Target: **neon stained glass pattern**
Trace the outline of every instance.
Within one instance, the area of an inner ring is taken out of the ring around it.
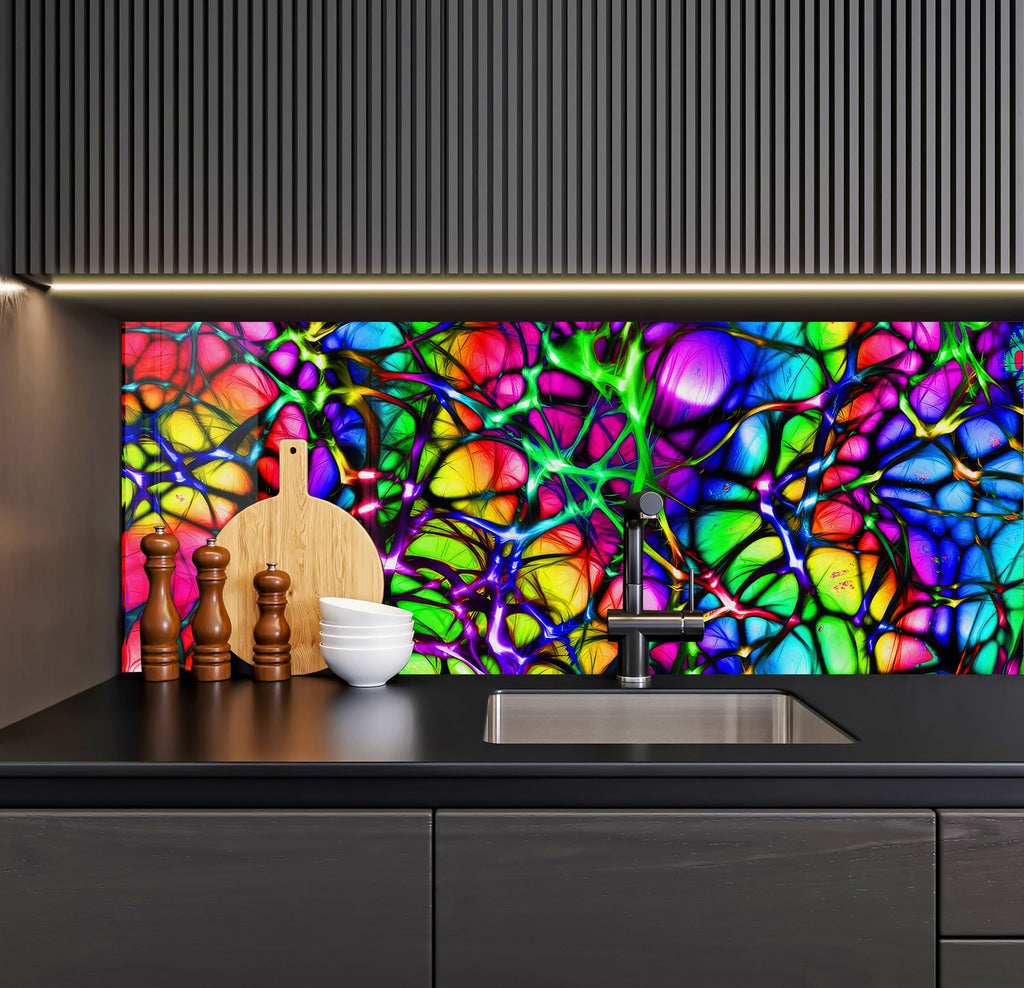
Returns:
[[[174,594],[183,618],[183,655],[190,648],[189,620],[197,597],[190,552],[242,507],[276,491],[278,443],[290,437],[311,441],[310,490],[354,513],[382,549],[388,599],[414,613],[418,646],[407,673],[594,673],[606,670],[616,651],[605,635],[604,615],[620,603],[620,507],[629,490],[652,486],[667,496],[666,523],[648,534],[647,607],[682,606],[689,569],[696,571],[699,606],[716,616],[702,644],[659,644],[652,653],[655,672],[729,673],[1020,672],[1023,580],[1021,323],[316,323],[126,324],[124,328],[124,669],[138,667],[138,619],[147,589],[138,540],[161,516],[182,541]]]

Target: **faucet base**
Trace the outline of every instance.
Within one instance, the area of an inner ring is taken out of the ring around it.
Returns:
[[[620,675],[617,677],[620,686],[626,688],[647,688],[651,686],[651,675],[639,676],[624,676]]]

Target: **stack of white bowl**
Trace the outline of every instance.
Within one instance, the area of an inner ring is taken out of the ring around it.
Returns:
[[[411,658],[413,647],[413,621],[410,613],[398,607],[355,599],[323,596],[321,602],[320,642],[323,658],[333,672],[352,686],[363,687],[380,686],[399,672]]]

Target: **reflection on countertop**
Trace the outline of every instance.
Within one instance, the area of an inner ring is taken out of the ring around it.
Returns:
[[[614,678],[596,676],[399,676],[380,688],[358,689],[325,672],[277,683],[258,683],[243,675],[220,683],[197,683],[189,677],[163,683],[146,683],[136,674],[122,674],[0,731],[0,777],[25,774],[28,765],[98,773],[106,768],[156,773],[163,763],[201,773],[216,765],[299,767],[323,774],[379,774],[387,769],[426,776],[456,770],[481,774],[556,775],[567,771],[609,775],[716,775],[747,773],[762,776],[944,774],[1024,777],[1024,680],[1018,677],[824,676],[657,676],[638,702],[666,691],[781,691],[792,694],[857,740],[857,744],[680,744],[622,743],[493,745],[484,741],[487,701],[493,691],[615,691]]]
[[[386,686],[370,689],[347,688],[334,679],[314,678],[259,684],[249,680],[206,683],[197,686],[183,680],[143,684],[138,754],[143,761],[172,762],[244,762],[405,761],[417,758],[416,708],[407,692]]]
[[[635,703],[667,691],[788,691],[857,740],[849,744],[593,743],[491,744],[484,737],[488,697],[495,691],[608,691],[615,679],[597,676],[400,676],[381,688],[355,689],[327,673],[257,684],[242,674],[224,683],[197,683],[188,677],[165,683],[144,683],[138,674],[123,674],[0,731],[0,805],[8,808],[121,806],[382,807],[811,807],[1024,806],[1024,681],[1020,677],[884,676],[657,676]]]

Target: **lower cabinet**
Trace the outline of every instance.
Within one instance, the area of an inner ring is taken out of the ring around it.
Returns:
[[[108,988],[176,988],[180,985],[237,984],[253,988],[334,984],[404,988],[493,988],[701,986],[874,986],[966,988],[999,988],[1024,981],[1024,813],[967,811],[939,813],[941,943],[936,925],[936,816],[928,811],[423,811],[0,811],[0,985],[41,988],[98,984]]]
[[[289,811],[0,812],[0,983],[21,988],[101,985],[105,988],[177,988],[184,985],[241,985],[252,988],[330,984],[429,987],[431,983],[431,812]]]
[[[963,940],[948,939],[940,941],[940,985],[944,988],[1019,988],[1024,982],[1024,940],[994,939]]]
[[[436,988],[513,988],[576,985],[598,988],[658,986],[888,986],[908,988],[935,986],[935,816],[929,812],[438,811],[435,821]]]
[[[1024,985],[1024,813],[1019,810],[961,810],[939,812],[940,933],[944,938],[940,945],[940,984],[945,988],[1006,988]]]
[[[1024,938],[1024,812],[997,810],[992,811],[970,810],[966,811],[943,811],[939,813],[940,885],[940,934],[945,937]]]

